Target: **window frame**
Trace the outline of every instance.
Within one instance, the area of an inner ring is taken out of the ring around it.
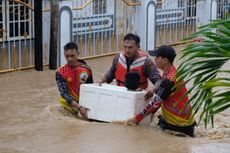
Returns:
[[[94,0],[92,5],[93,9],[93,15],[102,15],[107,13],[107,1],[105,0]],[[102,11],[98,11],[101,9],[102,7]],[[101,3],[103,6],[100,7]]]
[[[182,8],[186,6],[185,5],[186,1],[184,0],[178,0],[177,3],[178,3],[177,6],[178,8]]]
[[[195,19],[197,15],[197,0],[187,0],[186,3],[186,16],[185,16],[187,20],[190,19],[188,20],[192,19]]]
[[[5,4],[5,0],[2,0],[2,4],[0,4],[0,8],[2,9],[0,9],[2,12],[2,21],[0,21],[0,24],[2,24],[2,30],[0,27],[0,34],[1,32],[0,37],[0,42],[7,41],[3,39],[6,39],[5,34],[6,29],[5,24],[6,26],[6,22],[5,18],[6,20],[5,11],[6,13],[5,7],[6,9]]]
[[[6,10],[7,20],[6,18],[7,32],[7,41],[13,41],[29,39],[33,38],[31,30],[32,29],[32,25],[31,23],[32,21],[31,16],[32,18],[32,14],[30,10],[31,9],[29,9],[22,5],[14,2],[13,1],[11,5],[10,2],[11,1],[6,1],[6,6],[8,9]],[[23,7],[25,12],[28,14],[28,18],[20,20],[20,15],[19,14],[17,19],[16,21],[14,14],[13,20],[10,20],[10,8],[12,8],[12,7],[16,8],[16,9],[21,11],[21,7]],[[26,31],[25,29],[28,29],[27,33],[27,37],[25,39],[24,35],[21,35],[21,25],[22,23],[26,23],[28,24],[28,28],[25,28],[25,24],[24,26],[24,31]],[[10,28],[11,24],[18,24],[17,30],[15,26],[14,28],[16,29],[13,29]],[[14,36],[11,36],[11,34],[12,30],[13,30]],[[16,36],[16,30],[18,34],[18,36]],[[32,2],[30,1],[29,1],[30,3]]]
[[[162,9],[163,4],[163,0],[156,0],[156,9]]]

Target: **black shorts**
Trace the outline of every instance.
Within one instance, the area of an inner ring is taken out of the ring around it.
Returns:
[[[192,125],[184,127],[180,127],[178,126],[172,125],[166,122],[161,115],[157,117],[159,118],[159,120],[158,125],[164,130],[170,130],[179,132],[183,133],[192,137],[194,137],[194,127],[196,126],[196,122],[195,121]]]

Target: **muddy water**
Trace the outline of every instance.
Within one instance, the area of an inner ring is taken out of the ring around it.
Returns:
[[[142,125],[134,127],[130,126],[117,125],[109,123],[101,123],[81,121],[67,112],[57,105],[59,94],[55,84],[54,75],[55,71],[47,70],[40,72],[30,70],[10,73],[0,75],[0,152],[3,153],[93,153],[121,153],[125,152],[140,153],[153,153],[151,152],[164,153],[168,152],[173,153],[227,153],[230,149],[230,111],[228,110],[217,116],[216,121],[216,127],[205,130],[202,125],[196,128],[196,138],[191,138],[179,136],[161,131],[156,125],[157,119],[155,119],[151,125],[147,126]],[[109,66],[111,62],[111,56],[106,58],[88,61],[94,70],[94,78],[99,78]]]

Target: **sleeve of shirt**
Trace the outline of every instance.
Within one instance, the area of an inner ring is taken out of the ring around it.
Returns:
[[[83,83],[93,83],[92,73],[87,69],[83,70],[82,70],[79,75],[80,82]]]
[[[151,113],[154,114],[161,106],[161,105],[164,101],[157,95],[155,95],[152,99],[145,107],[140,113],[136,114],[135,118],[137,122],[140,122],[142,120]]]
[[[93,83],[93,74],[91,68],[88,70],[88,73],[89,77],[87,79],[85,83]]]
[[[68,87],[66,82],[59,72],[56,72],[56,80],[57,86],[61,96],[70,104],[72,104],[70,103],[74,100],[73,99],[68,92]]]
[[[107,83],[111,83],[115,77],[115,74],[118,62],[119,56],[119,54],[118,54],[113,58],[113,62],[112,65],[109,70],[105,75],[106,81]]]
[[[87,79],[85,83],[87,84],[88,83],[93,83],[93,78],[92,73]]]
[[[84,79],[81,81],[85,81],[83,82],[87,84],[88,83],[93,83],[93,75],[91,67],[85,63],[83,63],[80,65],[86,69],[82,71],[80,75],[81,75],[80,78],[80,79]]]
[[[144,67],[144,73],[153,84],[158,86],[159,83],[160,85],[161,78],[160,74],[157,68],[153,62],[149,57],[147,57]]]

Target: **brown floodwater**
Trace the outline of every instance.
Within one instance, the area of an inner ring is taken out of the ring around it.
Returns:
[[[0,152],[3,153],[93,153],[153,153],[153,152],[160,153],[217,153],[229,153],[230,147],[230,111],[228,110],[216,116],[215,121],[215,128],[209,128],[205,130],[202,124],[196,128],[196,138],[185,137],[163,131],[156,126],[157,121],[156,117],[150,125],[130,126],[119,125],[110,123],[103,123],[82,121],[58,106],[59,93],[56,86],[55,79],[55,71],[45,69],[42,73],[34,70],[19,71],[0,75]],[[87,61],[92,66],[95,80],[99,78],[111,64],[111,57],[107,57]]]

